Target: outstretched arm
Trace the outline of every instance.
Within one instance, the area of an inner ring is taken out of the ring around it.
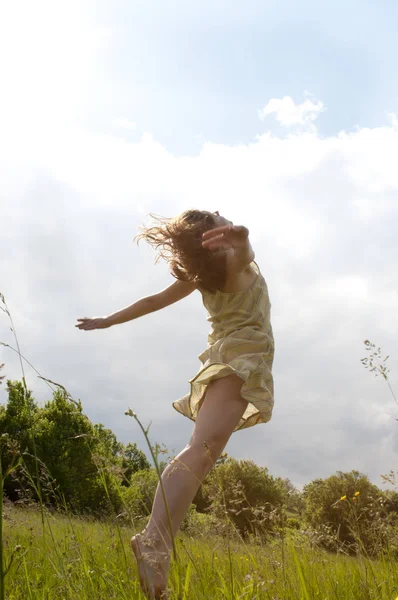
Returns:
[[[142,298],[135,302],[131,305],[105,317],[89,318],[82,318],[76,319],[81,322],[74,326],[86,330],[106,328],[116,324],[120,324],[159,310],[182,299],[190,294],[196,289],[196,285],[189,282],[177,280],[165,289],[153,295]]]

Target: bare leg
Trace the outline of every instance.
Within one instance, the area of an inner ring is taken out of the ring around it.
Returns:
[[[188,444],[171,462],[162,473],[162,482],[170,514],[173,539],[177,533],[188,509],[200,485],[222,452],[248,404],[241,396],[242,379],[234,374],[214,381],[209,385],[195,424],[192,436]],[[158,484],[149,523],[141,534],[132,538],[131,544],[137,558],[140,571],[141,585],[148,598],[162,598],[161,593],[166,587],[172,541],[170,534],[167,514],[160,485]]]

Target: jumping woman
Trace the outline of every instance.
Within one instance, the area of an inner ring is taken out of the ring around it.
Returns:
[[[161,476],[172,524],[171,533],[160,484],[157,488],[150,519],[145,529],[130,540],[137,561],[141,586],[148,599],[165,598],[173,541],[200,485],[222,453],[232,433],[270,420],[274,401],[274,390],[272,368],[275,347],[270,317],[271,306],[267,284],[257,265],[246,227],[236,226],[217,212],[188,210],[174,218],[153,217],[159,222],[156,226],[141,228],[142,233],[136,236],[137,241],[144,239],[158,251],[158,259],[163,258],[168,262],[170,271],[176,281],[162,291],[139,300],[128,307],[106,317],[78,319],[77,328],[87,330],[104,328],[131,320],[161,309],[182,299],[197,289],[201,294],[211,328],[206,350],[198,356],[203,366],[190,381],[190,393],[171,404],[178,412],[195,422],[193,432],[187,445],[167,466]]]

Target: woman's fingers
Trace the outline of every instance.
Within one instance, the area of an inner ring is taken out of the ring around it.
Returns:
[[[220,234],[218,235],[214,235],[202,241],[202,246],[208,246],[214,243],[225,239],[224,234]]]
[[[243,230],[247,229],[240,226],[227,225],[209,230],[204,233],[202,237],[202,246],[209,249],[222,248],[231,248],[233,245],[233,241],[237,242],[238,238]]]
[[[244,226],[227,225],[225,226],[219,227],[208,230],[202,234],[202,238],[204,241],[220,235],[227,237],[230,236],[247,237],[250,231]]]
[[[81,322],[74,326],[77,327],[80,329],[93,329],[91,328],[95,327],[95,320],[93,319],[85,318],[81,318],[76,320]]]
[[[76,319],[81,322],[74,326],[85,330],[99,329],[106,328],[111,326],[107,317],[97,317],[95,318],[86,318],[80,319],[82,318]]]
[[[232,244],[225,239],[221,237],[221,238],[213,240],[212,238],[208,243],[203,243],[202,246],[209,250],[219,249],[221,248],[228,249],[232,247]]]
[[[232,244],[227,240],[221,236],[217,236],[216,238],[213,238],[207,241],[202,243],[202,246],[207,249],[211,250],[221,248],[231,248]]]
[[[218,227],[205,232],[202,237],[202,247],[212,250],[220,248],[228,249],[233,247],[235,248],[242,247],[246,242],[249,232],[249,230],[244,226],[225,225],[227,226]]]
[[[213,235],[216,235],[230,231],[235,227],[231,225],[225,225],[227,226],[222,226],[218,227],[208,230],[202,234],[203,239],[205,239]]]

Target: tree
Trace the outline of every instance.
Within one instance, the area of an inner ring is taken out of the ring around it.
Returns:
[[[286,512],[288,517],[292,518],[297,520],[303,516],[305,511],[305,501],[303,495],[293,484],[288,478],[284,478],[286,479],[281,479],[281,484],[284,491],[284,504],[286,508]]]
[[[101,484],[99,472],[99,466],[95,459],[96,454],[105,456],[103,439],[98,431],[84,414],[80,402],[76,404],[70,401],[62,390],[55,390],[52,400],[48,401],[40,412],[37,427],[37,445],[38,455],[45,465],[50,475],[55,481],[56,490],[64,497],[67,504],[76,511],[93,510],[99,511],[107,505],[106,493]]]
[[[369,550],[375,545],[375,532],[374,528],[375,516],[383,496],[381,490],[371,483],[366,475],[354,470],[348,473],[344,473],[340,471],[326,479],[317,479],[304,486],[304,497],[306,502],[305,517],[308,524],[314,528],[327,527],[345,549],[349,551],[356,551],[361,547]],[[326,539],[323,545],[327,545]]]
[[[159,479],[155,468],[148,469],[137,471],[132,474],[130,481],[130,486],[122,491],[123,503],[136,518],[143,518],[150,515]]]
[[[18,381],[7,381],[9,397],[6,407],[0,407],[0,422],[1,430],[0,447],[3,473],[17,455],[22,456],[23,462],[5,482],[4,489],[10,499],[15,500],[28,493],[38,500],[36,489],[40,482],[41,499],[47,503],[64,503],[75,511],[102,514],[111,510],[119,510],[121,506],[120,484],[123,480],[123,470],[132,472],[150,466],[145,456],[133,443],[125,446],[118,441],[114,433],[102,424],[93,425],[83,412],[81,402],[72,401],[66,391],[61,388],[53,392],[53,398],[40,407],[35,403],[30,391],[26,392],[24,386]]]
[[[26,391],[22,382],[7,380],[8,401],[6,407],[1,410],[0,417],[1,431],[3,435],[1,446],[2,473],[6,472],[11,463],[15,461],[15,457],[25,453],[26,462],[30,467],[32,475],[35,471],[35,462],[32,456],[34,449],[34,442],[32,432],[37,416],[38,410],[30,391]],[[15,500],[18,496],[18,490],[21,484],[16,479],[17,471],[13,471],[13,478],[7,478],[4,484],[4,490],[8,497]]]
[[[150,464],[146,456],[142,451],[138,449],[136,442],[130,443],[123,447],[121,452],[122,458],[122,467],[124,474],[123,481],[123,485],[130,485],[131,475],[136,472],[151,469]]]

